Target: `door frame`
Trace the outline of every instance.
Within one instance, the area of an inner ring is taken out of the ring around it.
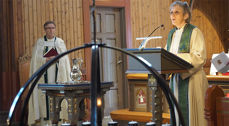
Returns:
[[[130,9],[130,0],[96,0],[96,1],[95,5],[98,7],[112,7],[123,8],[125,12],[125,39],[127,48],[131,48],[132,46],[131,41],[132,37],[131,36],[131,32]],[[82,0],[83,2],[83,11],[84,35],[84,43],[86,44],[91,42],[91,38],[90,21],[90,6],[92,6],[92,1],[90,0]],[[87,57],[87,60],[85,60],[86,78],[86,80],[91,80],[91,76],[90,72],[91,68],[91,50],[89,49],[85,49],[84,53],[84,57]]]

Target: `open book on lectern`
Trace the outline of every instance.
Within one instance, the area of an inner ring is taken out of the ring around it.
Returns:
[[[138,57],[140,57],[149,62],[152,66],[155,69],[160,73],[169,73],[172,71],[178,71],[187,70],[193,67],[192,65],[183,59],[169,52],[162,48],[145,48],[141,50],[138,49],[140,48],[130,48],[125,50],[131,53],[132,53]],[[126,73],[149,73],[148,71],[143,65],[133,58],[129,56],[127,58],[128,64],[128,65]]]

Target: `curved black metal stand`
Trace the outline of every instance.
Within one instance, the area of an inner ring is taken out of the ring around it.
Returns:
[[[100,106],[97,106],[97,100],[100,96],[100,80],[99,59],[99,47],[111,49],[121,52],[132,57],[138,61],[155,77],[158,82],[158,83],[165,95],[167,99],[170,108],[172,125],[176,125],[174,110],[174,106],[175,106],[178,112],[179,118],[181,122],[182,125],[184,126],[184,120],[180,110],[177,102],[174,96],[168,86],[167,83],[156,70],[134,55],[122,49],[105,45],[106,44],[95,44],[91,43],[93,44],[84,44],[86,45],[80,47],[74,48],[63,53],[62,53],[46,63],[38,70],[33,74],[21,89],[20,89],[13,102],[10,109],[7,121],[8,125],[11,125],[16,109],[17,106],[24,92],[29,86],[31,82],[33,82],[26,97],[22,108],[21,115],[20,124],[21,126],[25,125],[25,122],[23,122],[25,113],[25,110],[32,92],[38,81],[45,71],[54,63],[62,57],[74,51],[76,51],[82,49],[91,47],[92,53],[92,60],[91,77],[92,77],[91,82],[91,122],[92,126],[100,126],[102,123]]]

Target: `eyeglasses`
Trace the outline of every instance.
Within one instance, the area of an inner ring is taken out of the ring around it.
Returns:
[[[45,27],[45,29],[55,29],[55,27]]]
[[[177,11],[173,12],[174,11],[170,11],[170,15],[174,15],[172,14],[177,15],[181,13],[182,12]]]

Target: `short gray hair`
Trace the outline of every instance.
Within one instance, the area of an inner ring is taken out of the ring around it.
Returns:
[[[53,24],[56,28],[56,25],[54,21],[46,21],[44,25],[43,26],[45,30],[45,27],[49,24]]]
[[[190,23],[191,19],[191,11],[189,6],[187,2],[177,1],[173,2],[170,6],[170,11],[174,6],[178,6],[177,5],[181,7],[183,10],[183,15],[188,14],[189,17],[185,20],[186,23]]]

